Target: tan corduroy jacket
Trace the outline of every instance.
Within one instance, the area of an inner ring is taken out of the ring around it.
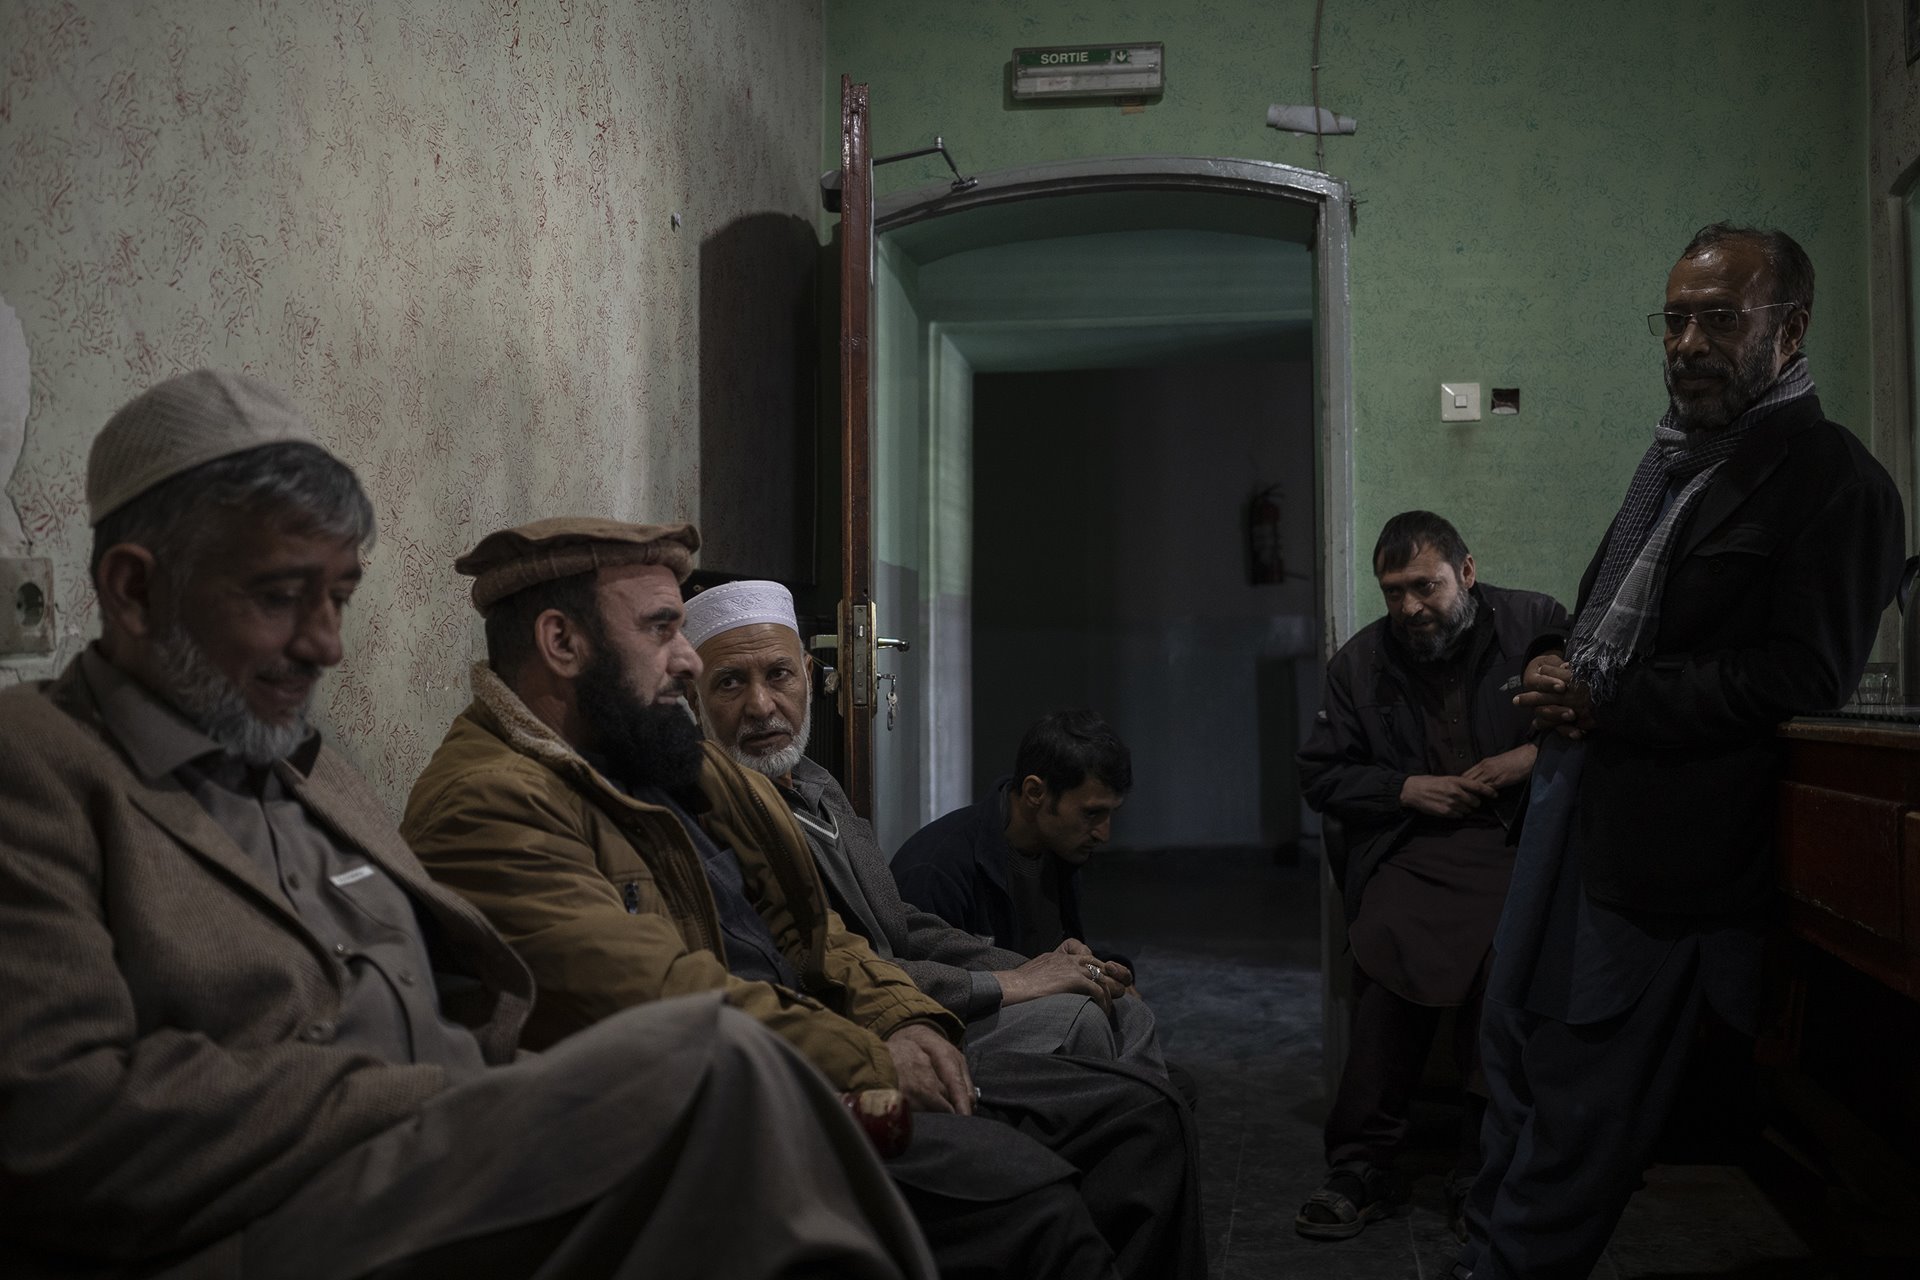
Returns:
[[[441,1066],[388,1063],[332,1042],[342,1003],[341,967],[247,852],[240,849],[172,776],[145,777],[106,733],[76,660],[57,681],[0,691],[0,1276],[40,1274],[29,1249],[100,1264],[212,1247],[194,1275],[237,1266],[238,1232],[345,1151],[415,1113],[448,1083]],[[431,883],[399,838],[381,803],[353,767],[324,747],[294,793],[337,838],[388,873],[407,892],[427,930],[444,1015],[473,1029],[489,1062],[510,1062],[533,991],[526,970],[471,905]]]
[[[676,815],[623,794],[538,718],[483,663],[473,669],[474,702],[455,721],[409,797],[402,832],[433,876],[483,910],[533,970],[540,995],[522,1039],[539,1048],[628,1006],[712,989],[786,1039],[842,1090],[894,1086],[896,1076],[882,1039],[909,1022],[926,1021],[957,1040],[962,1024],[844,925],[828,905],[804,837],[769,781],[735,765],[709,743],[700,785],[706,808],[694,814],[712,838],[738,855],[748,892],[806,991],[735,978],[727,970],[717,910],[697,852]]]

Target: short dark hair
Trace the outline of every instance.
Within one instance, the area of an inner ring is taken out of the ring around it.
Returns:
[[[1019,742],[1014,769],[1015,785],[1028,776],[1039,776],[1049,793],[1057,796],[1082,784],[1090,773],[1115,793],[1125,795],[1132,786],[1131,752],[1103,718],[1087,708],[1051,711],[1032,724]]]
[[[1681,256],[1683,260],[1728,243],[1745,242],[1753,245],[1761,252],[1768,265],[1773,285],[1772,302],[1794,304],[1811,316],[1814,299],[1815,272],[1809,256],[1793,237],[1777,229],[1742,226],[1722,221],[1702,227],[1689,242]],[[1775,315],[1772,322],[1775,328],[1784,323],[1785,315]]]
[[[210,541],[228,532],[225,523],[213,517],[225,513],[245,513],[284,531],[301,535],[351,537],[364,552],[376,537],[376,521],[371,503],[352,468],[316,444],[285,440],[213,459],[166,479],[106,515],[94,528],[89,570],[95,581],[104,552],[125,542],[143,546],[183,580],[192,577]]]
[[[605,636],[598,587],[597,571],[541,582],[493,602],[484,613],[484,629],[490,668],[503,680],[511,682],[537,653],[533,627],[539,616],[551,609],[558,610],[577,623],[596,652],[605,648]]]
[[[1463,569],[1469,550],[1455,527],[1443,517],[1426,510],[1411,510],[1393,516],[1382,529],[1373,552],[1374,574],[1399,571],[1424,547],[1434,548],[1457,572]]]

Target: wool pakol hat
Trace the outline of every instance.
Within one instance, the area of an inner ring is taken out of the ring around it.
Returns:
[[[457,573],[475,578],[471,596],[475,607],[483,612],[499,600],[540,583],[630,564],[663,564],[682,582],[689,576],[700,541],[692,523],[640,524],[593,517],[556,517],[494,532],[454,562]]]
[[[160,483],[212,460],[272,444],[294,442],[319,446],[306,420],[285,394],[251,377],[203,368],[157,384],[118,409],[92,442],[85,483],[90,525],[98,525],[105,517]]]
[[[775,624],[800,633],[793,599],[788,589],[776,582],[757,580],[723,584],[700,592],[686,602],[683,632],[696,650],[713,637],[742,627],[759,624]]]

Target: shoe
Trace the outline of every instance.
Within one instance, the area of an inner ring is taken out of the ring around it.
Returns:
[[[1322,1186],[1312,1194],[1296,1216],[1296,1231],[1303,1237],[1320,1240],[1341,1240],[1356,1236],[1371,1222],[1392,1216],[1396,1210],[1392,1173],[1361,1161],[1350,1161],[1334,1166]]]

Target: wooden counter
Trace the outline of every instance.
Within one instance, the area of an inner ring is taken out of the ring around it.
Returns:
[[[1780,731],[1788,746],[1787,772],[1779,796],[1778,884],[1788,899],[1787,922],[1793,933],[1909,998],[1920,1001],[1920,724],[1891,721],[1808,719],[1791,722]]]

